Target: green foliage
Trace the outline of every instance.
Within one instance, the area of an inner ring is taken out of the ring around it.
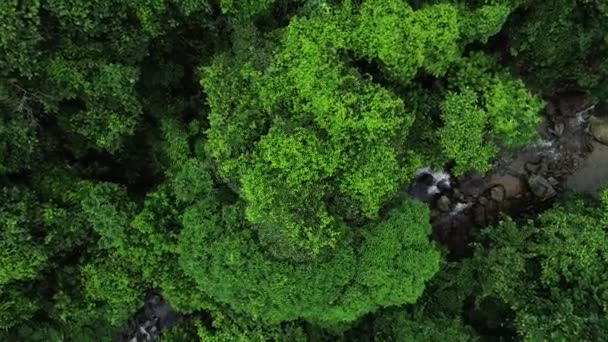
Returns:
[[[253,17],[267,10],[274,4],[275,0],[220,0],[222,11],[227,14],[235,16],[238,18],[248,18]]]
[[[602,340],[607,330],[605,280],[608,191],[601,194],[600,209],[578,200],[556,208],[527,223],[505,222],[485,232],[473,258],[441,265],[442,254],[431,239],[430,209],[402,192],[421,166],[443,167],[454,160],[457,176],[471,169],[486,173],[500,148],[515,149],[534,141],[543,103],[517,77],[526,76],[548,93],[568,79],[599,96],[605,88],[605,19],[608,9],[602,2],[560,0],[557,5],[522,0],[418,1],[388,0],[327,1],[315,0],[134,0],[91,1],[87,0],[6,0],[0,6],[0,341],[109,341],[116,338],[143,305],[146,292],[159,292],[171,307],[187,317],[181,326],[161,331],[163,340],[192,341],[476,340],[478,333],[507,339],[510,332],[528,340]],[[500,50],[505,41],[517,57],[512,63]]]
[[[6,117],[0,116],[0,174],[15,173],[29,168],[32,164],[36,156],[38,140],[36,134],[34,123],[29,122],[25,119]]]
[[[0,4],[0,21],[2,24],[0,27],[0,67],[0,76],[3,77],[15,71],[26,77],[32,77],[41,52],[36,46],[41,42],[43,38],[40,32],[40,23],[39,12],[41,8],[39,1],[31,1],[25,4],[21,4],[16,0],[9,0]]]
[[[374,321],[374,341],[380,342],[387,341],[431,341],[435,342],[446,341],[454,341],[467,342],[476,340],[475,335],[470,327],[466,327],[460,320],[440,318],[434,319],[418,314],[410,314],[403,310],[394,310],[382,313]]]
[[[125,228],[129,225],[135,209],[131,201],[126,196],[122,188],[110,183],[104,184],[88,184],[83,186],[87,194],[81,203],[82,209],[88,220],[93,228],[101,237],[99,243],[101,248],[124,248],[129,238]]]
[[[526,17],[513,21],[507,26],[511,37],[510,55],[516,56],[516,65],[526,68],[530,82],[540,88],[549,89],[562,88],[561,82],[569,82],[568,86],[575,86],[592,91],[601,99],[607,94],[608,88],[605,81],[608,68],[606,61],[607,52],[605,37],[608,10],[604,1],[576,1],[565,0],[554,2],[543,2],[525,1]]]
[[[517,224],[509,219],[484,232],[473,258],[448,268],[437,283],[441,290],[429,294],[430,300],[426,300],[433,312],[454,313],[462,309],[466,298],[473,299],[480,316],[490,324],[495,326],[499,324],[490,320],[498,320],[504,328],[511,328],[524,340],[570,340],[574,339],[593,340],[605,338],[606,325],[606,283],[603,275],[606,271],[607,246],[606,235],[606,217],[604,208],[591,206],[582,200],[576,199],[541,214],[537,220]]]
[[[368,295],[372,301],[376,301],[384,307],[401,303],[408,303],[422,294],[426,280],[430,279],[438,270],[438,263],[440,259],[440,253],[432,247],[427,237],[430,233],[430,225],[424,220],[428,216],[427,207],[418,202],[406,202],[391,212],[386,220],[369,230],[360,252],[359,269],[357,282],[367,288]]]
[[[238,219],[241,209],[236,206],[226,206],[220,211],[203,202],[188,208],[183,217],[184,229],[180,235],[181,264],[185,271],[197,281],[198,287],[219,302],[229,303],[232,308],[264,322],[276,323],[300,318],[329,325],[352,321],[380,307],[414,302],[421,293],[425,282],[436,272],[440,255],[428,240],[430,227],[423,213],[427,210],[422,204],[408,201],[392,213],[386,221],[375,226],[369,227],[370,234],[363,237],[363,244],[357,251],[343,243],[336,247],[332,255],[317,262],[297,263],[270,259],[249,239],[252,232],[245,222]]]
[[[191,312],[212,306],[210,301],[206,295],[197,289],[193,280],[186,276],[178,264],[178,249],[177,242],[181,226],[179,220],[181,213],[180,209],[170,191],[167,187],[162,187],[156,191],[149,193],[144,202],[144,207],[134,218],[127,230],[131,242],[123,248],[115,250],[116,254],[132,263],[132,267],[139,272],[142,280],[161,290],[163,295],[171,305],[182,312]],[[204,194],[212,192],[207,189]],[[204,173],[200,175],[205,179]]]
[[[521,147],[537,138],[537,133],[536,128],[542,119],[537,115],[544,107],[544,102],[527,91],[523,82],[519,80],[515,81],[504,76],[495,78],[492,85],[485,93],[485,102],[489,117],[489,122],[492,134],[498,141],[508,147]]]
[[[63,89],[59,99],[79,99],[86,104],[86,109],[74,108],[68,117],[60,116],[60,123],[64,128],[81,134],[101,149],[116,151],[121,147],[124,136],[132,135],[142,110],[140,104],[136,98],[134,86],[138,78],[138,73],[136,69],[116,64],[103,64],[98,67],[82,67],[75,63],[59,59],[51,62],[48,71],[49,81],[54,82],[56,87]]]
[[[4,285],[15,281],[35,278],[47,262],[48,256],[41,241],[35,237],[39,234],[34,214],[36,207],[36,197],[25,189],[15,187],[3,188],[0,191],[0,230],[0,285]]]
[[[39,308],[40,304],[34,299],[30,298],[27,292],[23,290],[22,284],[6,285],[2,284],[0,288],[0,337],[2,332],[12,328],[22,322],[33,319],[32,318]]]
[[[306,342],[308,340],[301,326],[292,323],[280,325],[262,325],[247,319],[238,318],[234,315],[217,313],[214,319],[211,329],[205,326],[200,322],[195,323],[200,341],[222,342],[235,341],[241,342],[258,341],[283,341]]]
[[[487,119],[488,113],[482,109],[477,104],[477,97],[475,93],[469,89],[465,89],[462,94],[450,93],[442,104],[442,118],[446,124],[439,132],[441,144],[447,155],[455,160],[456,164],[455,173],[460,175],[471,169],[478,170],[483,173],[487,172],[490,168],[489,159],[496,153],[496,149],[492,144],[488,144],[483,141],[483,135]]]
[[[518,0],[510,1],[483,1],[492,3],[491,5],[487,4],[482,6],[475,11],[467,14],[467,19],[462,27],[463,35],[467,40],[474,41],[487,42],[489,38],[499,33],[509,16],[516,7],[516,5],[512,2],[519,2]]]
[[[102,262],[96,262],[88,264],[83,267],[83,274],[85,290],[86,295],[92,302],[101,301],[108,304],[108,319],[111,324],[116,325],[120,325],[127,321],[139,308],[143,300],[143,291],[132,271],[127,270],[130,263],[126,260],[120,260],[113,256],[98,256]]]
[[[211,109],[208,149],[222,175],[247,201],[247,218],[261,230],[280,229],[278,241],[290,244],[313,257],[335,247],[343,232],[343,220],[362,222],[377,218],[381,208],[422,163],[425,158],[410,152],[420,147],[403,145],[403,141],[417,118],[407,111],[403,100],[390,88],[383,87],[363,75],[342,57],[345,53],[370,60],[379,59],[385,68],[386,76],[408,84],[421,69],[437,77],[445,75],[451,67],[461,60],[462,40],[459,24],[471,18],[462,15],[457,6],[445,4],[432,5],[415,12],[401,1],[380,2],[366,1],[355,11],[350,3],[323,11],[316,16],[292,18],[278,43],[274,35],[250,34],[263,48],[256,52],[235,46],[232,55],[224,54],[202,72],[202,84],[207,92]],[[509,96],[524,97],[516,87],[507,95],[499,93],[489,99],[491,112],[464,128],[462,132],[443,139],[443,160],[460,157],[454,152],[465,146],[486,150],[472,166],[486,171],[495,150],[483,145],[485,139],[469,140],[467,129],[473,129],[476,135],[490,136],[487,127],[501,129],[496,135],[504,135],[506,111],[498,101]],[[527,137],[537,120],[517,120],[522,137]],[[538,108],[531,105],[523,118],[528,119]],[[479,35],[490,34],[486,28],[479,28]],[[329,204],[328,199],[335,199],[338,205]]]
[[[510,149],[522,146],[538,139],[537,127],[542,118],[538,114],[544,107],[544,101],[529,92],[521,80],[516,80],[505,71],[498,67],[496,61],[490,57],[483,54],[475,54],[467,58],[464,58],[458,62],[450,77],[459,90],[463,91],[467,89],[474,90],[478,95],[477,101],[486,112],[486,120],[488,140],[496,144]]]

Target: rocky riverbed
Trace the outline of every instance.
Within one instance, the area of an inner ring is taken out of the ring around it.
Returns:
[[[602,185],[608,184],[608,117],[583,96],[566,96],[548,104],[546,111],[546,120],[538,129],[543,141],[512,153],[504,153],[496,162],[491,172],[484,176],[473,172],[460,177],[449,177],[451,187],[435,194],[428,201],[432,206],[433,237],[449,249],[451,259],[469,255],[472,251],[471,243],[479,230],[500,220],[502,215],[508,215],[517,220],[532,217],[551,207],[554,201],[563,193],[569,191],[582,192],[594,195]]]

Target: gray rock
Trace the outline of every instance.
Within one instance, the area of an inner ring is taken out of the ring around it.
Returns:
[[[460,201],[464,201],[465,200],[465,196],[459,191],[461,190],[455,189],[453,191],[453,197]]]
[[[599,142],[605,145],[608,145],[608,117],[602,117],[592,116],[589,121],[590,121],[589,131],[594,138]]]
[[[551,176],[547,178],[548,182],[554,187],[555,187],[559,185],[559,181],[554,177]]]
[[[444,195],[439,198],[437,202],[437,208],[441,211],[446,212],[448,212],[452,209],[450,209],[451,201],[448,197]]]
[[[490,190],[490,194],[491,198],[495,201],[500,202],[504,201],[505,197],[505,190],[503,186],[501,185],[496,185]]]
[[[536,174],[540,171],[541,167],[541,165],[540,164],[532,163],[529,162],[525,164],[525,170],[531,174]]]
[[[505,194],[505,198],[512,198],[523,192],[523,184],[520,178],[508,174],[498,177],[493,178],[491,183],[494,185],[500,185],[504,188]]]
[[[489,201],[488,200],[486,197],[480,197],[479,200],[478,200],[480,204],[484,206],[488,204]]]
[[[476,198],[480,195],[483,190],[485,183],[483,177],[479,173],[475,172],[471,172],[466,175],[464,179],[460,184],[460,190],[465,196],[469,197]]]
[[[484,207],[482,206],[476,206],[474,209],[473,218],[474,216],[474,221],[477,225],[481,226],[485,226],[487,222],[486,211]]]
[[[449,180],[445,179],[440,181],[436,185],[440,192],[443,193],[448,191],[451,189],[451,185]]]
[[[574,94],[565,94],[560,96],[558,105],[561,115],[568,116],[575,116],[579,112],[583,110],[588,107],[591,103],[589,98],[582,96]]]
[[[543,177],[537,175],[533,175],[528,179],[528,183],[531,190],[534,195],[544,200],[551,198],[557,195],[557,193],[554,188],[548,180]]]
[[[564,132],[565,128],[565,124],[563,122],[560,122],[556,123],[553,129],[554,134],[558,137],[560,137]]]
[[[603,185],[608,184],[608,146],[601,144],[598,142],[593,142],[594,146],[593,152],[587,156],[580,166],[572,175],[568,175],[565,185],[568,188],[573,191],[586,193],[597,197],[599,190]]]
[[[549,117],[554,116],[556,113],[556,109],[555,105],[551,102],[547,102],[546,109],[545,107],[546,115]]]
[[[440,211],[436,209],[432,209],[431,212],[431,218],[434,219],[435,219],[441,215],[441,212]]]

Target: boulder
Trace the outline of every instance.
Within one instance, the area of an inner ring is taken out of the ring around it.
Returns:
[[[504,201],[505,197],[505,188],[501,185],[500,184],[491,188],[490,192],[490,196],[493,200],[497,202],[501,202]]]
[[[479,226],[485,226],[487,223],[486,209],[482,206],[476,206],[473,211],[474,222]]]
[[[493,178],[491,183],[496,186],[501,186],[504,190],[504,198],[513,198],[522,193],[524,189],[524,185],[521,179],[517,177],[508,174],[501,176]]]
[[[592,136],[599,142],[605,145],[608,145],[608,117],[602,117],[592,116],[589,121],[590,123],[589,130]]]
[[[558,137],[561,137],[563,134],[565,129],[565,125],[563,122],[560,122],[556,123],[553,129],[553,133]]]
[[[535,196],[540,198],[544,200],[551,198],[557,195],[557,193],[554,188],[548,180],[543,177],[536,175],[532,175],[528,180],[528,182],[530,189]]]
[[[442,196],[438,199],[437,203],[437,207],[440,211],[444,212],[448,212],[452,209],[450,208],[451,202],[451,200],[446,196]]]
[[[528,162],[525,165],[525,170],[531,174],[538,174],[541,168],[541,164],[540,164]]]

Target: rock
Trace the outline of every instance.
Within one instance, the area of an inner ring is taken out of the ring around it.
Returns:
[[[495,201],[500,202],[504,201],[505,197],[505,190],[503,186],[501,185],[495,185],[490,191],[490,197]]]
[[[455,188],[453,191],[453,197],[457,199],[459,201],[465,201],[465,196],[461,193],[459,189]]]
[[[557,193],[549,181],[543,177],[537,175],[533,175],[528,179],[528,183],[533,194],[538,197],[544,200],[551,198],[557,195]]]
[[[592,116],[590,119],[590,123],[589,130],[592,136],[599,142],[605,145],[608,145],[608,117],[602,117]]]
[[[554,187],[558,186],[559,185],[559,181],[554,177],[553,178],[552,176],[547,178],[548,182]]]
[[[561,115],[568,116],[573,116],[588,107],[591,103],[589,98],[576,94],[561,94],[558,105]]]
[[[444,179],[437,183],[437,187],[441,193],[449,191],[451,188],[450,180]]]
[[[526,175],[525,165],[525,161],[521,158],[517,158],[512,160],[506,165],[506,173],[513,175],[518,176]]]
[[[436,209],[432,209],[431,212],[431,219],[435,219],[441,215],[441,212],[440,211]]]
[[[484,206],[488,204],[489,201],[488,200],[486,197],[480,197],[479,200],[478,200],[480,204]]]
[[[482,206],[476,206],[474,209],[473,218],[474,216],[474,221],[477,225],[481,226],[485,226],[487,222],[486,217],[486,212],[484,207]]]
[[[483,178],[479,173],[475,172],[470,172],[465,175],[464,180],[460,184],[460,190],[464,195],[469,197],[476,198],[480,195],[483,190],[485,186],[485,182]]]
[[[556,114],[556,110],[555,105],[551,102],[547,102],[546,109],[545,107],[546,115],[549,117],[553,116]]]
[[[499,206],[497,202],[493,201],[489,201],[487,205],[485,207],[486,212],[486,216],[488,219],[492,217],[497,215],[499,210]]]
[[[563,184],[569,189],[576,192],[580,192],[590,194],[597,197],[602,186],[608,183],[608,146],[601,144],[598,142],[594,142],[594,149],[592,153],[588,155],[577,170],[570,175],[566,175],[566,182]]]
[[[439,198],[437,202],[437,208],[442,211],[445,212],[449,212],[450,210],[450,206],[451,202],[449,198],[448,197],[444,195]]]
[[[454,206],[453,212],[456,213],[460,213],[467,209],[471,206],[471,203],[467,203],[459,202]]]
[[[564,132],[565,128],[565,124],[563,122],[560,122],[556,123],[553,129],[553,133],[558,137],[560,137]]]
[[[537,174],[541,167],[541,165],[539,164],[529,162],[525,164],[525,170],[531,174]]]
[[[504,189],[505,194],[505,198],[512,198],[523,192],[524,186],[523,182],[517,177],[510,175],[504,175],[493,179],[492,184],[497,185],[501,185]]]
[[[429,186],[433,185],[435,181],[433,175],[427,172],[424,172],[417,176],[416,180],[420,183],[424,185]]]

